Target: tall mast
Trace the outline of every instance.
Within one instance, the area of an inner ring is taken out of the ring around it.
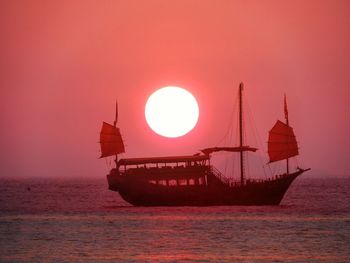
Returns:
[[[244,146],[243,145],[243,114],[242,110],[243,104],[242,99],[243,83],[240,83],[239,88],[239,128],[240,132],[239,136],[240,142],[240,147]],[[240,152],[240,169],[241,181],[241,185],[244,185],[244,157],[242,149]]]
[[[285,115],[286,125],[289,126],[288,110],[287,107],[286,94],[284,94],[284,111]],[[289,157],[288,159],[287,157],[286,162],[287,176],[289,173]]]
[[[114,126],[115,128],[118,120],[118,103],[116,99],[116,110],[115,115]],[[115,158],[115,162],[118,169],[118,157],[116,153]]]

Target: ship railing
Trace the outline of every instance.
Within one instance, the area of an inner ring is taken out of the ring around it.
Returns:
[[[221,173],[218,169],[212,166],[210,170],[212,174],[216,177],[223,183],[231,187],[239,186],[240,185],[240,181],[238,181],[232,178],[230,178]]]
[[[210,168],[210,172],[223,183],[231,187],[241,186],[241,182],[232,178],[227,177],[216,168],[212,166]],[[281,174],[273,177],[262,179],[257,179],[249,178],[251,179],[246,179],[245,184],[259,184],[267,182],[273,181],[287,177],[288,177],[288,174]]]
[[[206,170],[207,170],[207,166],[203,165],[194,166],[196,165],[188,166],[180,165],[178,166],[170,166],[148,167],[143,166],[137,167],[133,167],[125,169],[120,169],[119,172],[122,175],[141,175],[139,174],[145,175],[150,174],[148,175],[161,174],[169,174],[169,172],[175,173],[178,174],[193,172],[197,173],[201,173]]]

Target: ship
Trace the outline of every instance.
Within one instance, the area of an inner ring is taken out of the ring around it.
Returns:
[[[254,152],[258,149],[244,144],[243,133],[243,116],[242,112],[243,102],[242,97],[243,83],[240,83],[238,91],[239,109],[239,145],[235,146],[216,147],[206,148],[193,155],[134,158],[126,158],[118,159],[118,155],[126,151],[120,129],[116,126],[118,118],[118,106],[117,104],[114,125],[104,122],[100,134],[101,158],[115,156],[115,167],[111,169],[107,177],[109,190],[118,192],[125,201],[135,206],[224,206],[243,205],[248,206],[279,205],[292,182],[299,176],[310,169],[304,169],[297,167],[294,171],[290,171],[289,158],[299,155],[299,149],[293,129],[289,124],[286,99],[284,95],[284,103],[285,123],[278,119],[268,134],[268,147],[269,163],[280,161],[286,161],[285,172],[260,179],[252,179],[246,178],[245,169],[245,155],[249,152]],[[237,153],[239,157],[239,170],[238,180],[234,180],[232,176],[225,175],[212,165],[211,160],[212,155],[220,151]]]

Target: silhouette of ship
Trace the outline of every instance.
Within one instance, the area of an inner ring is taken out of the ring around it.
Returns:
[[[286,160],[286,173],[259,180],[245,179],[244,153],[248,151],[254,152],[258,149],[243,144],[243,129],[242,100],[243,82],[239,87],[239,145],[235,147],[216,147],[203,149],[200,153],[190,156],[176,156],[118,159],[118,154],[126,152],[120,130],[116,126],[118,115],[118,110],[116,106],[116,115],[114,125],[104,122],[100,133],[101,157],[115,156],[116,167],[111,170],[107,177],[110,190],[118,192],[123,199],[134,206],[208,206],[231,205],[278,205],[293,181],[300,175],[309,169],[302,169],[298,167],[296,171],[289,172],[289,158],[299,155],[297,142],[293,130],[289,125],[286,98],[284,98],[285,123],[278,120],[269,132],[268,145],[268,151],[270,162]],[[237,152],[240,158],[240,181],[235,181],[223,174],[211,164],[211,155],[218,151]]]

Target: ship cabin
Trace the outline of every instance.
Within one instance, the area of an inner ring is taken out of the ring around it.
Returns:
[[[208,184],[208,179],[207,177],[210,171],[210,160],[209,155],[195,155],[191,156],[156,157],[142,158],[136,158],[120,159],[118,162],[118,169],[119,175],[124,176],[131,177],[135,180],[140,180],[147,181],[150,185],[167,186],[195,186],[199,185],[204,186]]]

